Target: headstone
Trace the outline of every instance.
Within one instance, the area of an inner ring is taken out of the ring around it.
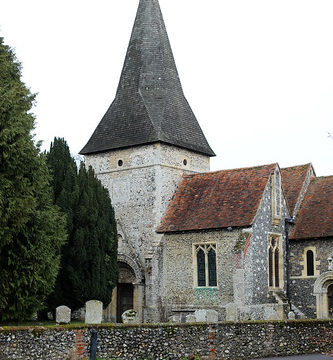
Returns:
[[[195,312],[196,322],[206,322],[206,310],[196,310]]]
[[[60,306],[56,308],[56,323],[61,324],[69,324],[71,320],[71,310],[69,307],[65,306]]]
[[[73,311],[71,316],[72,320],[83,322],[85,321],[85,307],[83,307],[77,310]]]
[[[194,314],[196,318],[196,322],[207,322],[211,323],[218,322],[218,312],[214,310],[196,310]]]
[[[293,320],[297,319],[296,318],[296,316],[295,312],[291,311],[288,313],[288,319]]]
[[[169,322],[174,323],[180,323],[180,316],[178,315],[175,315],[171,316],[168,318]]]
[[[102,320],[103,307],[103,303],[100,301],[96,300],[92,300],[87,302],[86,303],[85,323],[88,324],[101,324]]]
[[[218,322],[218,312],[214,310],[207,310],[206,317],[206,321],[210,323],[213,323]]]
[[[52,312],[47,312],[47,319],[50,320],[54,320],[54,317]]]
[[[121,315],[122,319],[122,322],[125,324],[133,324],[138,323],[137,312],[135,310],[131,309],[126,311]]]
[[[190,314],[186,316],[186,323],[195,323],[196,321],[196,316],[194,314]]]

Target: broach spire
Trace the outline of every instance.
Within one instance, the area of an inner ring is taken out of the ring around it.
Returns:
[[[162,142],[211,156],[215,155],[208,143],[183,93],[159,4],[157,0],[140,0],[138,9],[118,88],[116,97],[99,124],[85,147],[81,150],[81,154],[88,154],[158,142]]]

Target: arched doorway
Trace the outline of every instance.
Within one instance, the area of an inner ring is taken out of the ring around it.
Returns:
[[[143,271],[136,261],[132,258],[124,254],[118,254],[119,277],[117,286],[113,289],[112,300],[104,313],[104,321],[111,322],[122,322],[121,315],[127,310],[134,309],[137,313],[139,323],[143,321],[144,289],[145,289]]]
[[[327,271],[319,276],[316,280],[314,286],[314,294],[316,298],[317,318],[324,319],[332,318],[333,316],[333,271]]]
[[[136,284],[136,280],[134,271],[132,269],[128,264],[120,262],[119,265],[119,275],[117,287],[116,292],[117,290],[117,304],[116,319],[118,323],[122,323],[121,315],[127,310],[134,309],[134,284]]]
[[[327,293],[328,301],[329,317],[330,318],[332,319],[333,317],[333,282],[328,286]]]

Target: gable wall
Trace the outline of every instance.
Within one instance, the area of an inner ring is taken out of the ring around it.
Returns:
[[[312,166],[311,166],[307,174],[306,178],[304,182],[300,193],[296,204],[294,209],[291,209],[291,212],[293,212],[292,216],[296,217],[301,205],[308,187],[310,183],[311,179],[314,175],[314,172]]]
[[[276,301],[269,290],[268,277],[268,240],[269,234],[277,234],[281,235],[282,239],[283,265],[283,290],[286,291],[286,264],[285,223],[284,219],[289,216],[289,214],[284,197],[282,195],[281,208],[281,222],[277,225],[273,225],[272,218],[272,180],[271,178],[265,190],[255,221],[252,226],[253,232],[251,238],[251,244],[247,252],[245,259],[245,304],[254,304],[275,303]]]

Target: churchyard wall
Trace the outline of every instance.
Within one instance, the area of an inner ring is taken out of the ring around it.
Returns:
[[[138,325],[108,325],[94,326],[98,333],[97,357],[105,359],[119,359],[154,360],[158,359],[173,360],[196,356],[201,359],[252,359],[266,356],[317,353],[329,353],[333,351],[333,321],[300,320],[285,322],[255,322],[233,323],[199,324],[174,324]],[[0,328],[0,360],[22,359],[29,360],[66,360],[89,358],[89,344],[92,327],[77,328],[73,327],[41,328]]]

